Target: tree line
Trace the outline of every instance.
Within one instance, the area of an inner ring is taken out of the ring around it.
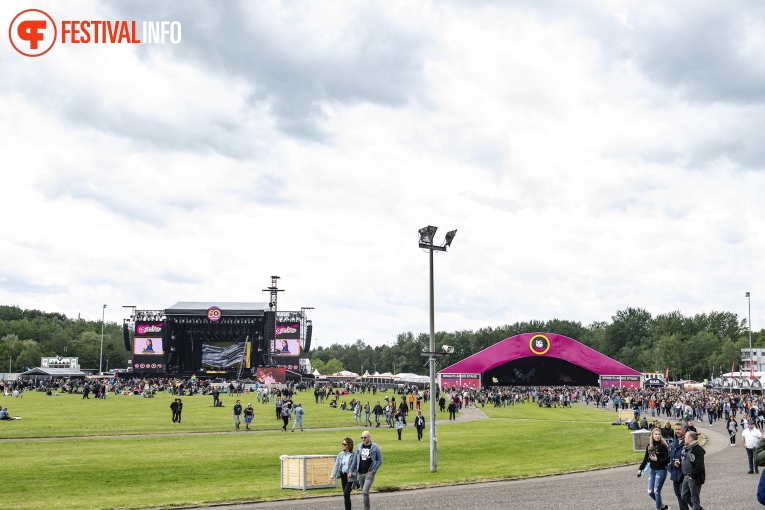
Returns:
[[[0,306],[0,363],[5,363],[5,367],[0,368],[1,373],[10,368],[15,373],[40,366],[41,358],[59,355],[66,357],[78,357],[81,369],[99,369],[101,342],[101,321],[88,321],[80,319],[69,319],[64,314],[42,312],[37,310],[23,310],[16,306]],[[107,359],[109,368],[125,368],[130,357],[124,346],[121,324],[105,323],[104,328],[103,359],[103,369],[107,369]]]
[[[642,372],[664,372],[668,366],[671,379],[709,379],[712,375],[730,371],[732,362],[738,371],[742,360],[741,348],[749,348],[749,334],[747,321],[730,312],[710,312],[687,317],[678,311],[655,315],[641,308],[628,308],[616,312],[609,322],[595,322],[586,327],[577,321],[559,320],[517,322],[511,325],[481,328],[476,331],[437,332],[435,336],[436,351],[444,345],[454,346],[454,352],[438,359],[439,369],[453,364],[506,338],[524,333],[545,332],[563,335],[578,341],[624,364]],[[425,375],[428,371],[426,359],[419,354],[429,348],[429,333],[400,333],[393,344],[372,347],[361,340],[345,345],[335,343],[326,348],[318,347],[310,353],[312,366],[321,373],[334,373],[342,369],[358,373],[408,372]],[[752,346],[763,346],[763,333],[752,331]]]
[[[575,321],[556,319],[545,321],[534,320],[497,327],[486,327],[473,331],[437,332],[435,338],[437,351],[444,345],[454,346],[454,352],[438,359],[440,369],[453,364],[506,338],[524,333],[547,332],[567,336],[639,371],[663,371],[669,366],[671,379],[704,379],[729,370],[732,362],[739,369],[741,361],[741,349],[750,347],[747,321],[730,312],[710,312],[687,317],[676,311],[654,316],[642,308],[628,308],[616,312],[609,322],[595,322],[587,326]],[[9,362],[15,372],[39,366],[41,357],[60,355],[78,357],[82,368],[98,369],[102,322],[68,318],[62,314],[22,309],[16,306],[0,306],[0,363]],[[391,345],[371,346],[360,340],[350,344],[334,343],[328,347],[317,347],[309,353],[313,368],[324,374],[347,370],[361,374],[379,372],[428,374],[427,360],[419,354],[429,347],[429,333],[399,333]],[[104,328],[104,370],[108,359],[110,368],[124,368],[131,355],[124,347],[121,324],[105,323]],[[752,345],[758,347],[765,345],[765,334],[752,331]]]

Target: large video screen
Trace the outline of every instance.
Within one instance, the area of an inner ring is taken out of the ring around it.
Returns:
[[[296,339],[278,339],[271,342],[271,351],[273,356],[300,356],[300,341]]]
[[[262,368],[257,368],[256,377],[259,384],[282,384],[286,383],[286,368],[266,367],[260,367]]]
[[[163,355],[163,351],[162,338],[156,337],[150,337],[142,338],[136,337],[134,341],[134,354],[153,355]]]

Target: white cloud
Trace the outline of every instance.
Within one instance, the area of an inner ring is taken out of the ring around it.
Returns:
[[[630,4],[496,4],[409,2],[236,3],[190,2],[170,6],[147,2],[110,6],[85,1],[63,7],[50,2],[39,5],[59,19],[67,16],[183,20],[183,42],[178,47],[58,46],[45,56],[29,60],[0,44],[0,151],[3,169],[0,280],[0,302],[96,318],[106,301],[108,320],[120,320],[122,303],[160,309],[185,300],[264,301],[270,275],[281,275],[282,309],[311,306],[319,345],[363,339],[375,345],[395,340],[396,333],[428,329],[428,256],[416,248],[416,229],[428,224],[459,231],[450,252],[435,256],[437,329],[463,330],[533,319],[608,320],[619,309],[637,305],[657,314],[678,309],[687,315],[719,309],[744,314],[746,290],[757,300],[763,240],[758,228],[763,214],[763,154],[757,135],[762,129],[758,71],[741,70],[762,48],[761,28],[739,8],[728,11],[706,1],[699,15],[687,17],[682,6]],[[709,40],[705,51],[674,51],[668,35],[677,32],[699,38],[715,16],[727,29],[722,50]],[[741,84],[698,82],[716,71],[733,72]],[[17,9],[3,3],[0,18],[7,26]],[[755,304],[752,311],[755,330],[765,319]]]

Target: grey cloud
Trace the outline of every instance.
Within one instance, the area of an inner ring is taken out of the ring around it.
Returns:
[[[6,292],[11,292],[19,294],[61,294],[67,291],[66,286],[60,285],[51,285],[41,284],[30,279],[5,273],[0,275],[0,287]]]
[[[160,279],[167,282],[172,283],[191,284],[200,285],[204,283],[204,279],[196,278],[189,274],[185,273],[182,274],[171,271],[163,271],[159,276]]]
[[[761,103],[765,97],[765,63],[762,59],[763,45],[753,34],[765,32],[765,6],[749,2],[729,2],[723,3],[706,1],[681,4],[661,4],[660,8],[648,9],[642,4],[638,6],[630,22],[635,28],[629,41],[629,52],[646,75],[662,84],[680,89],[690,99],[704,102]],[[656,13],[675,6],[675,11],[660,17]]]
[[[348,34],[340,34],[348,43],[342,46],[307,52],[310,41],[302,48],[294,48],[286,37],[279,40],[269,28],[272,21],[263,11],[252,12],[258,7],[265,5],[245,2],[186,2],[158,7],[155,2],[114,3],[114,8],[125,16],[140,19],[152,18],[160,15],[183,23],[183,43],[172,48],[173,57],[199,64],[213,72],[224,71],[233,76],[244,77],[256,92],[256,100],[264,102],[275,115],[281,130],[296,137],[326,142],[328,135],[322,128],[322,105],[335,103],[352,104],[367,102],[388,107],[400,107],[422,93],[422,52],[426,43],[426,34],[398,25],[385,15],[387,3],[365,5]],[[296,31],[304,16],[309,16],[308,8],[319,4],[295,4]]]

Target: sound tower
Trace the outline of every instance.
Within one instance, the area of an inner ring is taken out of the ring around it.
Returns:
[[[312,323],[311,321],[307,321],[306,332],[304,349],[306,353],[309,353],[310,351],[312,332]]]
[[[125,347],[128,352],[132,352],[132,349],[130,339],[130,331],[127,322],[123,322],[123,338]]]
[[[264,330],[264,334],[262,350],[263,354],[262,359],[258,360],[258,366],[267,366],[270,359],[273,342],[275,341],[276,335],[276,312],[271,311],[269,312],[265,312]]]

